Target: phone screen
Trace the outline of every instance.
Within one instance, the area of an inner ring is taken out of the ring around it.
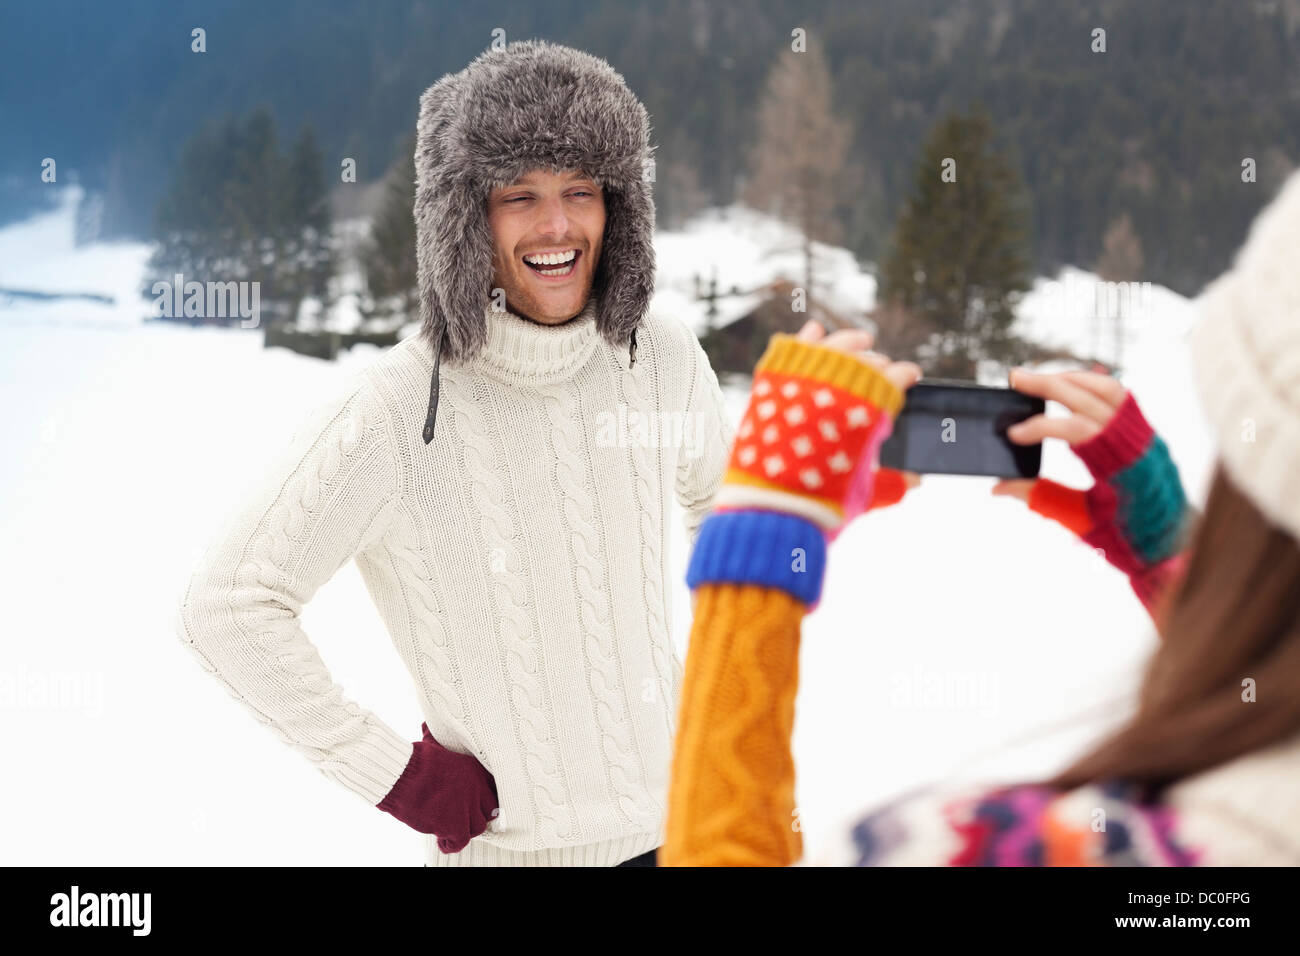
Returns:
[[[1005,437],[1010,425],[1045,411],[1045,400],[1009,389],[962,382],[935,380],[918,382],[905,393],[905,403],[896,420],[890,437],[881,446],[879,457],[881,466],[920,473],[991,476],[1006,478],[1031,478],[1039,476],[1042,444],[1017,445]]]

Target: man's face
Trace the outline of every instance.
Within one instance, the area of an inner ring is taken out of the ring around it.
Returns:
[[[604,196],[600,187],[582,171],[566,170],[557,174],[541,168],[526,173],[511,185],[493,190],[488,200],[488,219],[493,237],[494,288],[504,289],[507,307],[515,313],[546,325],[559,325],[581,312],[590,295],[601,252],[605,218]],[[537,256],[544,256],[553,261],[530,263]]]

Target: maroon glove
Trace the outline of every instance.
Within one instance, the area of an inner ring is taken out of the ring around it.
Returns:
[[[489,822],[498,812],[498,800],[493,777],[473,755],[458,753],[445,748],[432,737],[426,723],[422,722],[423,740],[415,742],[413,754],[402,774],[385,797],[377,806],[419,832],[438,836],[438,848],[445,853],[460,852],[472,838],[484,832]]]

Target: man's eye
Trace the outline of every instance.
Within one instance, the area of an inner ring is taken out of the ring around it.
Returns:
[[[589,196],[593,195],[591,192],[583,190],[585,191],[578,191],[570,195],[581,196]]]
[[[505,202],[510,203],[515,203],[525,201],[531,197],[525,196],[521,196],[517,197],[513,197],[509,199],[505,200]]]

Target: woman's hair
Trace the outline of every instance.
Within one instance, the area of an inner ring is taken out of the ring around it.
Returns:
[[[1065,789],[1103,780],[1123,779],[1138,784],[1150,797],[1181,779],[1300,732],[1300,545],[1294,537],[1270,523],[1230,480],[1217,463],[1206,505],[1190,543],[1189,562],[1182,581],[1172,587],[1155,616],[1163,621],[1161,645],[1149,663],[1139,694],[1137,711],[1125,725],[1046,783]]]

